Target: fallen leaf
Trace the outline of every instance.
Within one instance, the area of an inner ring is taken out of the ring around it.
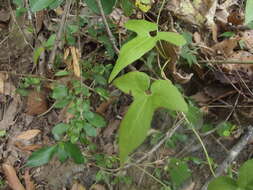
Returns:
[[[31,177],[29,173],[29,170],[25,170],[24,178],[25,182],[26,190],[35,190],[35,185],[33,181],[32,182]]]
[[[228,39],[223,40],[223,41],[216,44],[211,48],[215,51],[216,51],[217,54],[226,56],[227,57],[233,54],[234,52],[234,50],[238,43],[240,39],[239,35],[238,37],[237,35],[236,37]]]
[[[3,73],[0,73],[0,94],[4,94],[5,90],[5,82],[8,78],[8,75]]]
[[[72,60],[73,58],[72,63],[73,67],[74,75],[79,78],[81,75],[81,73],[79,63],[79,55],[78,50],[74,47],[70,47],[70,49],[72,56]]]
[[[102,115],[103,115],[110,105],[115,101],[117,97],[115,96],[113,96],[109,98],[110,99],[106,101],[101,103],[96,109],[96,112]]]
[[[37,150],[43,147],[43,145],[41,144],[27,145],[26,145],[23,143],[19,141],[15,141],[17,142],[14,142],[14,145],[19,149],[23,151],[28,151],[28,152]]]
[[[77,182],[75,182],[72,187],[71,190],[86,190],[86,188],[84,186]]]
[[[8,182],[9,186],[14,190],[25,190],[24,186],[21,183],[16,174],[16,172],[14,168],[10,165],[6,163],[5,162],[2,166],[3,170]]]
[[[48,110],[48,106],[45,93],[41,91],[39,92],[35,90],[33,90],[29,92],[27,100],[27,114],[32,116],[41,114],[47,111]]]
[[[95,184],[91,186],[90,190],[106,190],[106,189],[103,185],[97,184]]]
[[[29,140],[37,136],[41,131],[37,129],[33,129],[31,130],[25,131],[20,134],[16,137],[16,140]]]

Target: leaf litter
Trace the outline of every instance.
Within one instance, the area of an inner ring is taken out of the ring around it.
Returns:
[[[219,108],[214,106],[235,106],[234,112],[229,120],[236,121],[236,114],[250,117],[252,113],[252,109],[245,109],[239,110],[236,106],[247,106],[251,105],[252,94],[251,90],[253,69],[252,64],[245,64],[253,60],[252,50],[253,44],[252,38],[253,30],[244,29],[244,16],[243,9],[239,12],[240,5],[239,1],[234,0],[218,1],[194,1],[184,0],[176,1],[174,0],[167,3],[165,10],[171,12],[175,23],[187,23],[176,28],[191,31],[195,42],[190,45],[197,47],[198,69],[193,70],[185,69],[179,64],[174,64],[165,74],[170,77],[172,74],[172,80],[183,84],[183,86],[196,86],[197,88],[189,90],[188,94],[194,99],[199,106],[208,110],[206,113],[213,113],[205,117],[214,117],[218,120],[227,119],[226,111],[218,109]],[[4,166],[4,172],[7,176],[8,183],[12,187],[24,188],[17,176],[16,172],[12,165],[17,165],[18,161],[26,159],[31,152],[39,148],[43,145],[49,145],[52,140],[50,134],[50,127],[47,120],[50,116],[56,121],[64,121],[68,122],[74,115],[68,115],[67,110],[62,110],[55,115],[50,115],[51,113],[37,120],[36,116],[46,112],[51,104],[50,100],[43,90],[40,92],[33,90],[29,91],[27,99],[27,104],[20,108],[24,99],[15,93],[17,84],[13,84],[10,79],[10,76],[0,73],[0,104],[4,106],[2,117],[0,121],[0,130],[5,130],[8,137],[1,138],[1,143],[4,142],[0,147],[5,155],[0,157],[3,163],[8,157],[12,163]],[[42,179],[54,186],[60,188],[68,186],[74,189],[85,189],[87,181],[81,183],[70,180],[80,172],[86,171],[89,174],[89,169],[83,167],[79,168],[74,164],[69,162],[63,166],[58,163],[54,160],[50,165],[36,169],[30,174],[25,170],[25,180],[26,188],[31,190],[35,188],[34,184],[38,183]],[[118,98],[112,98],[97,105],[97,112],[110,119],[108,127],[101,131],[99,138],[101,145],[101,151],[105,152],[109,155],[114,155],[118,153],[115,137],[120,120],[115,120],[115,107],[112,106],[118,101],[122,101],[124,97]],[[64,63],[73,74],[79,79],[81,75],[81,56],[77,48],[71,47],[66,51]],[[57,31],[54,27],[55,22],[59,22],[56,18],[45,17],[49,13],[42,11],[36,13],[36,31]],[[118,28],[119,35],[126,35],[126,30],[122,27],[129,17],[122,16],[122,10],[117,8],[109,16]],[[24,49],[25,45],[23,42],[10,53],[14,53],[19,66],[23,66],[22,72],[28,73],[31,61],[19,59],[18,50]],[[9,12],[0,11],[0,29],[4,28],[2,22],[6,26],[13,23]],[[89,185],[95,189],[106,189],[103,185],[95,184],[94,175],[95,171],[93,167],[90,176],[85,176],[85,178],[92,178]],[[170,52],[169,58],[174,58],[174,62],[180,62],[180,50],[174,50]],[[21,37],[12,34],[9,42],[12,48],[15,46],[15,39],[21,39]],[[94,39],[91,40],[81,45],[93,44],[84,48],[91,49],[97,46]],[[176,152],[166,149],[160,153],[161,157],[166,157],[167,152],[173,156]],[[59,8],[53,11],[56,15],[60,16],[64,13]],[[103,55],[99,55],[96,61],[100,61],[104,59]],[[31,117],[31,122],[25,123],[25,117]],[[117,111],[126,109],[126,102]],[[228,37],[224,37],[226,32],[231,32],[232,36]],[[22,170],[23,161],[20,167],[16,168],[18,173]],[[241,94],[237,102],[234,95]],[[167,49],[173,49],[171,44],[167,45]],[[192,189],[193,183],[185,189]],[[8,141],[12,141],[13,146],[8,145]],[[35,183],[31,178],[32,175],[36,178]],[[194,82],[199,75],[201,80]],[[21,109],[25,110],[27,114],[21,113]],[[12,156],[7,156],[8,152],[12,152]],[[208,64],[208,69],[202,63]],[[26,65],[21,64],[25,62],[30,64]],[[58,167],[52,167],[55,163]],[[63,50],[63,45],[59,49]],[[219,60],[219,64],[214,62]],[[196,76],[194,72],[199,72]],[[1,56],[6,53],[0,53]],[[1,147],[5,146],[5,150]],[[134,180],[138,180],[138,176]],[[91,22],[96,22],[95,19]],[[150,16],[148,11],[147,15]]]

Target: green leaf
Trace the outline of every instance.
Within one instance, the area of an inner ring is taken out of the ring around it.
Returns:
[[[158,41],[159,40],[163,40],[168,42],[177,46],[183,46],[186,42],[185,38],[181,35],[177,33],[173,32],[158,32],[156,37]]]
[[[142,93],[149,89],[150,83],[150,79],[148,75],[144,73],[136,71],[137,72],[131,72],[124,75],[116,79],[115,80],[113,83],[115,86],[125,93],[133,95],[134,97],[138,94]]]
[[[253,0],[247,0],[246,4],[245,13],[245,25],[246,25],[253,21],[253,16],[252,12],[253,8]]]
[[[64,76],[69,75],[69,72],[65,70],[61,70],[57,72],[56,71],[55,76]]]
[[[123,45],[120,52],[119,57],[117,60],[116,64],[113,69],[109,78],[109,82],[110,82],[116,77],[119,72],[127,66],[140,58],[154,47],[156,43],[156,39],[150,36],[139,36],[135,38]]]
[[[153,31],[156,31],[158,28],[156,24],[145,20],[138,20],[134,19],[127,21],[124,25],[126,29],[136,32],[139,36],[150,36],[149,33],[149,32]]]
[[[31,2],[35,2],[34,3],[30,3],[31,7],[31,11],[34,12],[36,12],[46,8],[52,4],[53,2],[54,4],[56,0],[36,0],[38,1],[33,1]],[[32,1],[30,0],[30,2]]]
[[[49,48],[53,47],[54,44],[56,39],[56,34],[52,34],[49,38],[43,45],[45,48]]]
[[[71,100],[72,99],[66,98],[61,99],[57,100],[55,104],[54,105],[55,108],[63,108],[69,104]]]
[[[95,114],[94,112],[92,117],[86,117],[86,118],[89,122],[90,124],[98,128],[104,127],[106,124],[106,122],[103,117],[96,113]]]
[[[41,148],[41,149],[32,153],[32,154],[28,159],[27,164],[26,162],[26,166],[35,167],[40,166],[44,164],[48,163],[53,156],[57,149],[57,145],[53,145],[55,146]]]
[[[33,61],[35,65],[37,65],[39,57],[40,57],[41,53],[45,51],[46,50],[42,47],[40,47],[36,49],[35,50],[33,57]]]
[[[180,161],[182,160],[172,158],[170,161],[169,166],[169,171],[171,179],[171,180],[175,186],[179,187],[186,180],[191,176],[191,172],[189,168],[188,167],[187,163],[184,161]]]
[[[156,36],[152,37],[149,33],[152,31],[154,31],[158,28],[156,24],[145,20],[130,20],[125,23],[126,28],[135,32],[139,35],[136,37],[123,45],[120,51],[119,56],[109,78],[109,82],[110,82],[117,76],[119,72],[127,66],[140,58],[146,53],[152,49],[156,44],[157,41],[161,40],[165,40],[175,45],[182,45],[186,43],[185,39],[180,35],[176,33],[170,32],[158,32]]]
[[[128,16],[129,16],[133,13],[133,9],[134,7],[131,1],[129,0],[121,0],[121,5],[125,15]]]
[[[70,125],[69,124],[61,123],[56,125],[55,125],[52,130],[52,133],[55,139],[56,140],[60,140],[61,136],[70,128]]]
[[[253,183],[253,174],[252,176],[253,168],[253,159],[247,161],[240,167],[239,171],[237,183],[239,187],[244,188],[246,188],[248,185]]]
[[[75,163],[80,164],[84,163],[84,161],[85,161],[83,156],[81,152],[79,147],[75,144],[73,144],[69,142],[65,142],[64,144],[64,148],[65,150],[74,161]]]
[[[119,136],[119,141],[120,157],[121,163],[122,165],[125,161],[128,155],[129,154],[134,150],[143,142],[146,137],[148,130],[150,127],[151,122],[154,111],[152,104],[149,97],[144,92],[142,96],[135,97],[134,101],[130,106],[120,125]]]
[[[237,190],[237,185],[235,181],[231,178],[226,176],[221,176],[217,178],[210,182],[208,186],[208,190]]]
[[[97,131],[96,128],[92,127],[90,124],[86,123],[84,126],[84,129],[87,135],[93,137],[95,137],[97,135]]]
[[[158,80],[154,82],[151,87],[152,97],[152,102],[154,106],[155,110],[156,109],[160,107],[167,108],[167,109],[179,111],[186,112],[188,111],[188,107],[180,92],[178,90],[170,81],[164,80]]]
[[[57,99],[61,99],[66,97],[67,95],[68,97],[68,90],[67,86],[60,84],[56,86],[53,88],[53,91],[52,98]]]
[[[116,2],[116,0],[100,0],[105,14],[107,15],[111,13]],[[100,14],[100,13],[99,9],[95,0],[83,0],[92,11],[98,14]]]
[[[187,105],[184,100],[177,88],[172,85],[170,81],[160,80],[154,82],[151,86],[151,93],[147,92],[149,85],[150,80],[148,76],[144,73],[136,71],[137,72],[132,72],[117,78],[114,82],[118,88],[127,93],[132,92],[134,99],[133,103],[130,106],[124,118],[121,123],[119,133],[119,137],[120,159],[122,164],[126,159],[127,155],[140,145],[144,140],[146,136],[147,132],[150,127],[151,120],[154,112],[157,108],[162,107],[174,110],[182,111],[187,112]]]
[[[57,155],[59,159],[61,162],[65,162],[68,158],[69,156],[67,152],[65,151],[64,147],[64,143],[59,143],[57,147]]]

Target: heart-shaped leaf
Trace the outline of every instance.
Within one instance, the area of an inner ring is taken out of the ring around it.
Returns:
[[[149,88],[150,84],[150,80],[148,75],[144,73],[142,73],[135,71],[137,72],[131,72],[124,75],[119,78],[113,82],[114,85],[122,91],[127,94],[130,94],[134,96],[134,97],[141,93],[145,92]]]
[[[125,162],[126,159],[128,155],[129,154],[134,150],[143,142],[146,137],[148,130],[150,127],[151,122],[154,111],[152,105],[150,101],[149,96],[143,94],[143,96],[136,97],[134,101],[129,108],[120,125],[119,136],[119,141],[120,157],[121,163]]]
[[[175,86],[174,87],[170,81],[160,80],[154,82],[151,86],[151,93],[147,92],[149,85],[150,80],[147,74],[141,72],[135,71],[136,72],[131,72],[116,79],[114,82],[115,85],[124,92],[127,93],[131,92],[134,98],[133,102],[130,106],[124,118],[121,123],[119,133],[119,139],[120,159],[122,164],[125,161],[127,156],[139,146],[144,140],[150,127],[151,121],[155,110],[160,107],[166,108],[179,111],[187,112],[188,108],[182,96]]]
[[[149,35],[151,31],[155,31],[159,28],[158,27],[155,23],[149,22],[145,20],[130,20],[125,23],[125,27],[128,29],[133,31],[137,33],[137,37],[136,37],[125,44],[123,46],[120,51],[119,56],[111,74],[109,78],[109,82],[110,82],[117,76],[119,72],[127,66],[140,58],[146,53],[152,49],[156,44],[157,41],[161,40],[165,40],[175,45],[184,45],[186,42],[184,38],[180,35],[176,33],[170,32],[157,32],[157,35],[153,36]]]
[[[176,110],[184,112],[187,112],[188,110],[187,104],[185,102],[182,96],[178,90],[170,81],[164,80],[158,80],[154,82],[151,87],[152,97],[152,102],[153,104],[155,109],[159,108],[160,107],[166,108],[172,110]]]

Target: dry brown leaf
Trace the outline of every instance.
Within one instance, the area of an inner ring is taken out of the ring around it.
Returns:
[[[234,50],[238,43],[241,38],[238,36],[234,37],[236,38],[227,39],[223,40],[223,41],[216,44],[211,48],[215,51],[216,51],[217,54],[224,55],[226,57],[227,57],[234,53]]]
[[[96,108],[96,112],[102,115],[105,114],[106,111],[111,104],[115,101],[117,97],[116,96],[112,96],[111,98],[110,96],[110,99],[102,103]]]
[[[71,46],[73,47],[70,47],[70,49],[72,56],[73,61],[72,62],[73,67],[74,75],[79,78],[81,75],[81,73],[79,63],[79,55],[78,51],[75,47]]]
[[[44,18],[45,13],[44,10],[43,10],[36,12],[36,29],[37,33],[42,29]]]
[[[35,185],[31,178],[30,173],[29,175],[29,170],[25,170],[24,178],[25,182],[26,190],[35,190]]]
[[[5,162],[2,166],[3,170],[8,182],[9,186],[14,190],[25,190],[24,186],[21,183],[16,174],[16,172],[14,168],[10,165],[6,163]]]
[[[238,64],[223,64],[222,67],[227,72],[237,71],[241,71],[248,75],[248,76],[252,76],[253,74],[253,65],[251,64],[242,64],[243,62],[248,61],[252,61],[253,59],[253,54],[250,53],[246,51],[238,51],[234,53],[228,58],[229,60],[238,61]]]
[[[86,188],[84,186],[77,182],[75,182],[72,187],[71,190],[86,190]]]
[[[28,151],[28,152],[37,150],[43,147],[43,146],[44,145],[40,144],[26,145],[23,143],[19,141],[15,141],[17,142],[14,142],[14,145],[19,149],[23,151]]]
[[[41,114],[47,111],[48,110],[48,106],[45,93],[41,91],[39,92],[35,90],[31,91],[30,90],[27,100],[27,112],[25,112],[29,115],[33,115],[32,116]]]
[[[5,82],[8,78],[8,75],[3,73],[0,73],[0,94],[5,94]]]
[[[23,132],[16,137],[16,140],[29,140],[37,136],[41,131],[37,129],[30,129],[32,130],[28,130]]]
[[[106,190],[106,189],[103,185],[97,184],[95,184],[91,186],[90,190]]]

